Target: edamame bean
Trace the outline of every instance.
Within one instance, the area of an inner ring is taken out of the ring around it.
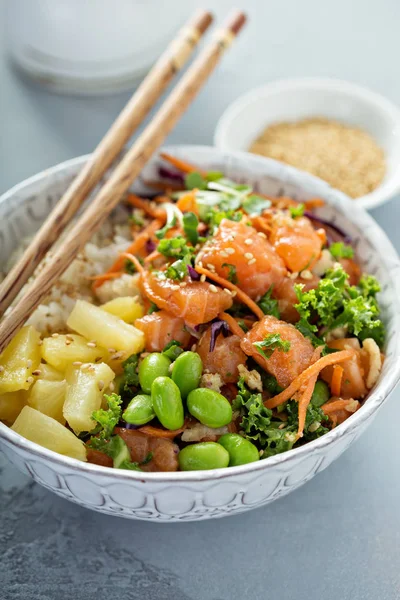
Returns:
[[[171,363],[170,359],[161,353],[151,353],[140,363],[138,375],[139,375],[139,382],[142,388],[145,393],[150,393],[153,381],[160,376],[167,376],[169,373],[169,367]]]
[[[136,425],[143,425],[155,418],[155,414],[152,401],[150,395],[142,394],[138,394],[130,402],[121,417],[128,423]]]
[[[330,396],[330,392],[328,386],[324,381],[318,380],[315,385],[311,400],[312,405],[316,407],[320,407],[329,400]]]
[[[199,388],[190,392],[187,399],[187,406],[190,414],[200,421],[202,424],[212,428],[219,428],[231,422],[232,418],[232,408],[228,400],[216,391],[206,388]]]
[[[155,414],[163,426],[170,430],[175,430],[181,428],[184,422],[184,410],[180,392],[178,386],[168,377],[162,376],[156,378],[153,382],[151,392],[151,397]]]
[[[248,440],[235,433],[228,433],[223,435],[218,439],[218,443],[222,445],[228,452],[230,457],[229,466],[236,466],[253,462],[258,461],[260,457],[257,447]]]
[[[229,463],[229,452],[221,445],[214,442],[199,442],[201,443],[192,444],[187,446],[181,450],[178,457],[180,468],[183,471],[202,470],[217,469],[227,467]]]
[[[200,357],[196,352],[186,351],[179,356],[174,362],[171,376],[173,380],[178,386],[181,392],[182,397],[186,398],[190,392],[198,387],[201,378],[203,367],[202,361]]]

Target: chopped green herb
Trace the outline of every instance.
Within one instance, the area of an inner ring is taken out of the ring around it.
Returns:
[[[155,313],[153,312],[158,312],[160,310],[156,304],[152,302],[149,307],[148,312],[149,315]]]
[[[201,174],[197,172],[190,172],[192,173],[188,173],[185,177],[185,185],[186,189],[190,190],[195,189],[206,189],[207,187],[207,181],[203,178]]]
[[[188,246],[186,238],[179,236],[181,237],[170,238],[172,239],[162,239],[158,245],[157,250],[165,256],[175,258],[182,258],[188,255],[194,253],[194,249]]]
[[[223,263],[221,268],[227,267],[229,272],[228,271],[227,279],[234,284],[238,284],[238,279],[235,265],[228,263]]]
[[[214,208],[207,211],[203,219],[206,224],[210,225],[213,233],[220,224],[223,219],[227,219],[238,222],[242,219],[242,213],[238,211],[231,210],[223,211]]]
[[[199,237],[197,229],[199,222],[197,216],[192,212],[188,212],[183,215],[183,226],[185,235],[194,247],[198,242]]]
[[[350,259],[354,257],[354,252],[353,248],[349,245],[347,245],[342,242],[336,242],[331,244],[329,248],[330,252],[333,257],[338,259],[343,258],[350,258]]]
[[[274,351],[284,352],[288,352],[290,350],[291,344],[288,340],[282,340],[280,333],[267,335],[263,341],[259,342],[254,342],[253,345],[264,358],[269,359]]]
[[[238,320],[238,324],[245,333],[247,333],[249,330],[249,328],[248,328],[243,320]]]
[[[247,214],[256,215],[260,215],[264,210],[268,209],[271,205],[271,201],[267,199],[261,197],[253,194],[245,198],[242,203],[243,208]]]
[[[295,206],[290,206],[289,209],[292,218],[294,219],[300,217],[304,216],[305,206],[303,203],[299,203]]]
[[[182,345],[179,341],[173,340],[171,340],[164,348],[162,352],[164,354],[172,361],[176,360],[177,357],[183,352]]]
[[[258,305],[265,314],[272,315],[279,319],[280,319],[280,314],[278,306],[278,301],[272,298],[273,286],[271,286],[269,290],[263,295],[258,303]]]
[[[155,232],[155,236],[160,240],[164,238],[167,231],[175,227],[177,220],[176,215],[173,215],[171,219],[172,220],[167,221],[165,225],[159,230]]]

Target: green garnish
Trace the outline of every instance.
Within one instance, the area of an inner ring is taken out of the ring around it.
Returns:
[[[183,353],[182,345],[179,341],[173,340],[171,340],[164,348],[162,352],[165,355],[172,361],[176,360],[177,357],[182,353]]]
[[[329,250],[332,256],[337,259],[344,258],[350,258],[350,259],[354,257],[354,252],[353,248],[349,245],[347,245],[342,242],[335,242],[330,245]]]
[[[303,203],[299,203],[295,206],[290,206],[289,209],[292,218],[294,219],[300,217],[304,216],[305,206]]]
[[[211,227],[213,233],[220,224],[223,219],[226,219],[238,222],[242,219],[243,216],[241,212],[233,210],[222,211],[215,208],[208,210],[204,216],[203,221]]]
[[[155,232],[155,236],[159,239],[162,240],[167,232],[169,230],[175,227],[177,220],[176,215],[173,215],[171,219],[168,221],[166,223],[161,229]]]
[[[233,284],[237,284],[238,283],[238,279],[235,265],[228,263],[223,263],[221,268],[227,267],[228,271],[227,280],[233,283]]]
[[[124,268],[125,272],[132,275],[136,273],[137,271],[135,264],[130,260],[126,260],[124,264]],[[143,264],[144,262],[142,258],[138,257],[140,264]]]
[[[152,302],[148,310],[148,315],[155,313],[153,312],[158,312],[160,310],[156,304]]]
[[[278,301],[272,298],[273,285],[261,298],[258,303],[258,305],[264,313],[268,315],[272,315],[279,319],[280,319],[280,314],[278,306]]]
[[[192,212],[188,212],[183,215],[183,226],[184,232],[187,238],[191,243],[194,247],[198,243],[199,237],[197,229],[199,222],[197,216]]]
[[[280,333],[276,333],[267,335],[263,341],[259,342],[254,342],[253,345],[264,358],[269,359],[274,351],[284,352],[288,352],[290,350],[291,344],[288,340],[282,340]]]
[[[194,249],[188,246],[186,238],[179,236],[181,237],[177,237],[169,239],[162,239],[158,245],[157,250],[162,254],[167,257],[178,258],[183,258],[189,254],[194,254]]]
[[[203,178],[201,174],[197,172],[190,172],[192,173],[188,173],[185,177],[185,185],[186,189],[190,190],[195,189],[206,189],[207,187],[207,181]]]
[[[268,209],[271,205],[271,201],[267,199],[261,197],[254,194],[251,194],[242,201],[242,206],[246,213],[252,215],[260,215],[264,210]]]

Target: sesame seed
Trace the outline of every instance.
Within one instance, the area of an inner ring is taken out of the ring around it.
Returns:
[[[118,351],[120,352],[117,352],[110,357],[112,361],[113,360],[118,360],[124,357],[124,352],[122,351]]]
[[[91,348],[96,348],[97,345],[96,342],[89,342],[88,341],[87,346]]]
[[[195,352],[197,348],[197,344],[193,344],[191,348],[191,351],[194,352]]]
[[[226,253],[231,255],[235,253],[235,250],[231,247],[227,247],[225,250]]]
[[[223,291],[227,293],[229,295],[231,295],[231,290],[227,289],[229,288],[224,288]]]
[[[66,339],[72,342],[74,341],[74,339],[70,334],[66,334]]]
[[[254,258],[254,255],[252,253],[248,252],[247,251],[244,255],[244,257],[248,260],[250,260]]]
[[[58,338],[59,337],[59,333],[53,333],[52,336],[54,338]]]
[[[283,424],[279,425],[278,429],[283,429],[285,427],[285,423],[281,423]]]
[[[256,262],[256,258],[253,258],[248,261],[248,265],[251,265],[255,263]]]
[[[43,344],[43,340],[39,340],[37,344],[39,346],[41,346]]]
[[[294,273],[290,273],[289,276],[290,279],[294,280],[298,277],[299,273],[297,272],[292,272]]]
[[[212,271],[216,269],[215,268],[213,264],[209,263],[207,263],[207,268]]]
[[[305,280],[310,280],[314,277],[313,276],[310,270],[306,269],[300,273],[300,277]]]
[[[98,383],[98,387],[100,391],[102,391],[105,385],[104,381],[103,380],[99,380]]]
[[[0,365],[0,373],[4,372],[5,368],[4,367]]]
[[[115,353],[116,351],[115,349],[110,347],[109,349],[108,347],[108,352],[111,354]]]
[[[244,243],[247,245],[249,245],[249,246],[253,244],[253,240],[249,238],[247,238]]]
[[[26,365],[26,366],[29,370],[32,366],[32,360],[30,359],[28,359]]]
[[[65,345],[68,346],[72,344],[72,341],[68,340],[65,340]]]
[[[224,257],[224,258],[229,256],[227,252],[223,250],[223,251],[220,252],[220,256]]]
[[[187,282],[184,281],[179,284],[182,288],[187,286]]]
[[[206,281],[206,277],[203,273],[200,278],[201,283],[202,282],[205,282]]]
[[[113,392],[115,388],[114,384],[112,381],[109,385],[109,388],[111,392]]]
[[[81,370],[88,370],[91,366],[91,364],[89,363],[83,363],[81,366]]]
[[[203,266],[203,265],[202,261],[198,261],[197,264],[197,265],[202,268]]]
[[[232,290],[231,292],[231,296],[234,297],[237,295],[237,291],[236,290]]]
[[[33,371],[32,374],[32,375],[36,376],[40,376],[41,374],[41,370],[39,369],[37,369]]]
[[[213,284],[210,284],[209,288],[211,292],[215,293],[219,292],[218,291],[217,287]]]
[[[267,239],[267,237],[265,233],[263,232],[258,232],[257,236],[258,234],[258,236],[263,238],[266,239]]]
[[[179,285],[171,285],[171,289],[175,291],[178,290],[179,290]]]
[[[26,381],[30,384],[33,383],[34,379],[31,375],[30,377],[28,377]]]
[[[76,361],[71,364],[76,367],[80,367],[84,364],[80,361]]]

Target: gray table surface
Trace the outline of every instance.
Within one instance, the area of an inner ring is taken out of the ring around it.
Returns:
[[[309,600],[392,600],[400,598],[400,457],[399,452],[400,390],[395,392],[365,434],[335,463],[301,489],[271,505],[236,517],[199,523],[157,525],[103,516],[62,500],[21,475],[0,458],[0,597],[9,600],[87,600],[107,598],[131,599],[234,600],[244,597]],[[274,2],[250,0],[243,2],[253,21],[169,139],[174,142],[211,144],[215,124],[222,111],[238,94],[275,78],[306,75],[339,77],[367,85],[400,104],[400,80],[398,72],[400,4],[397,0],[330,0],[281,0]],[[18,78],[6,65],[4,49],[0,56],[0,192],[45,167],[91,150],[127,100],[128,94],[99,98],[73,98],[53,95]],[[372,212],[400,251],[398,226],[399,198]],[[171,0],[171,10],[184,10],[185,2]],[[213,2],[221,15],[230,1]]]

